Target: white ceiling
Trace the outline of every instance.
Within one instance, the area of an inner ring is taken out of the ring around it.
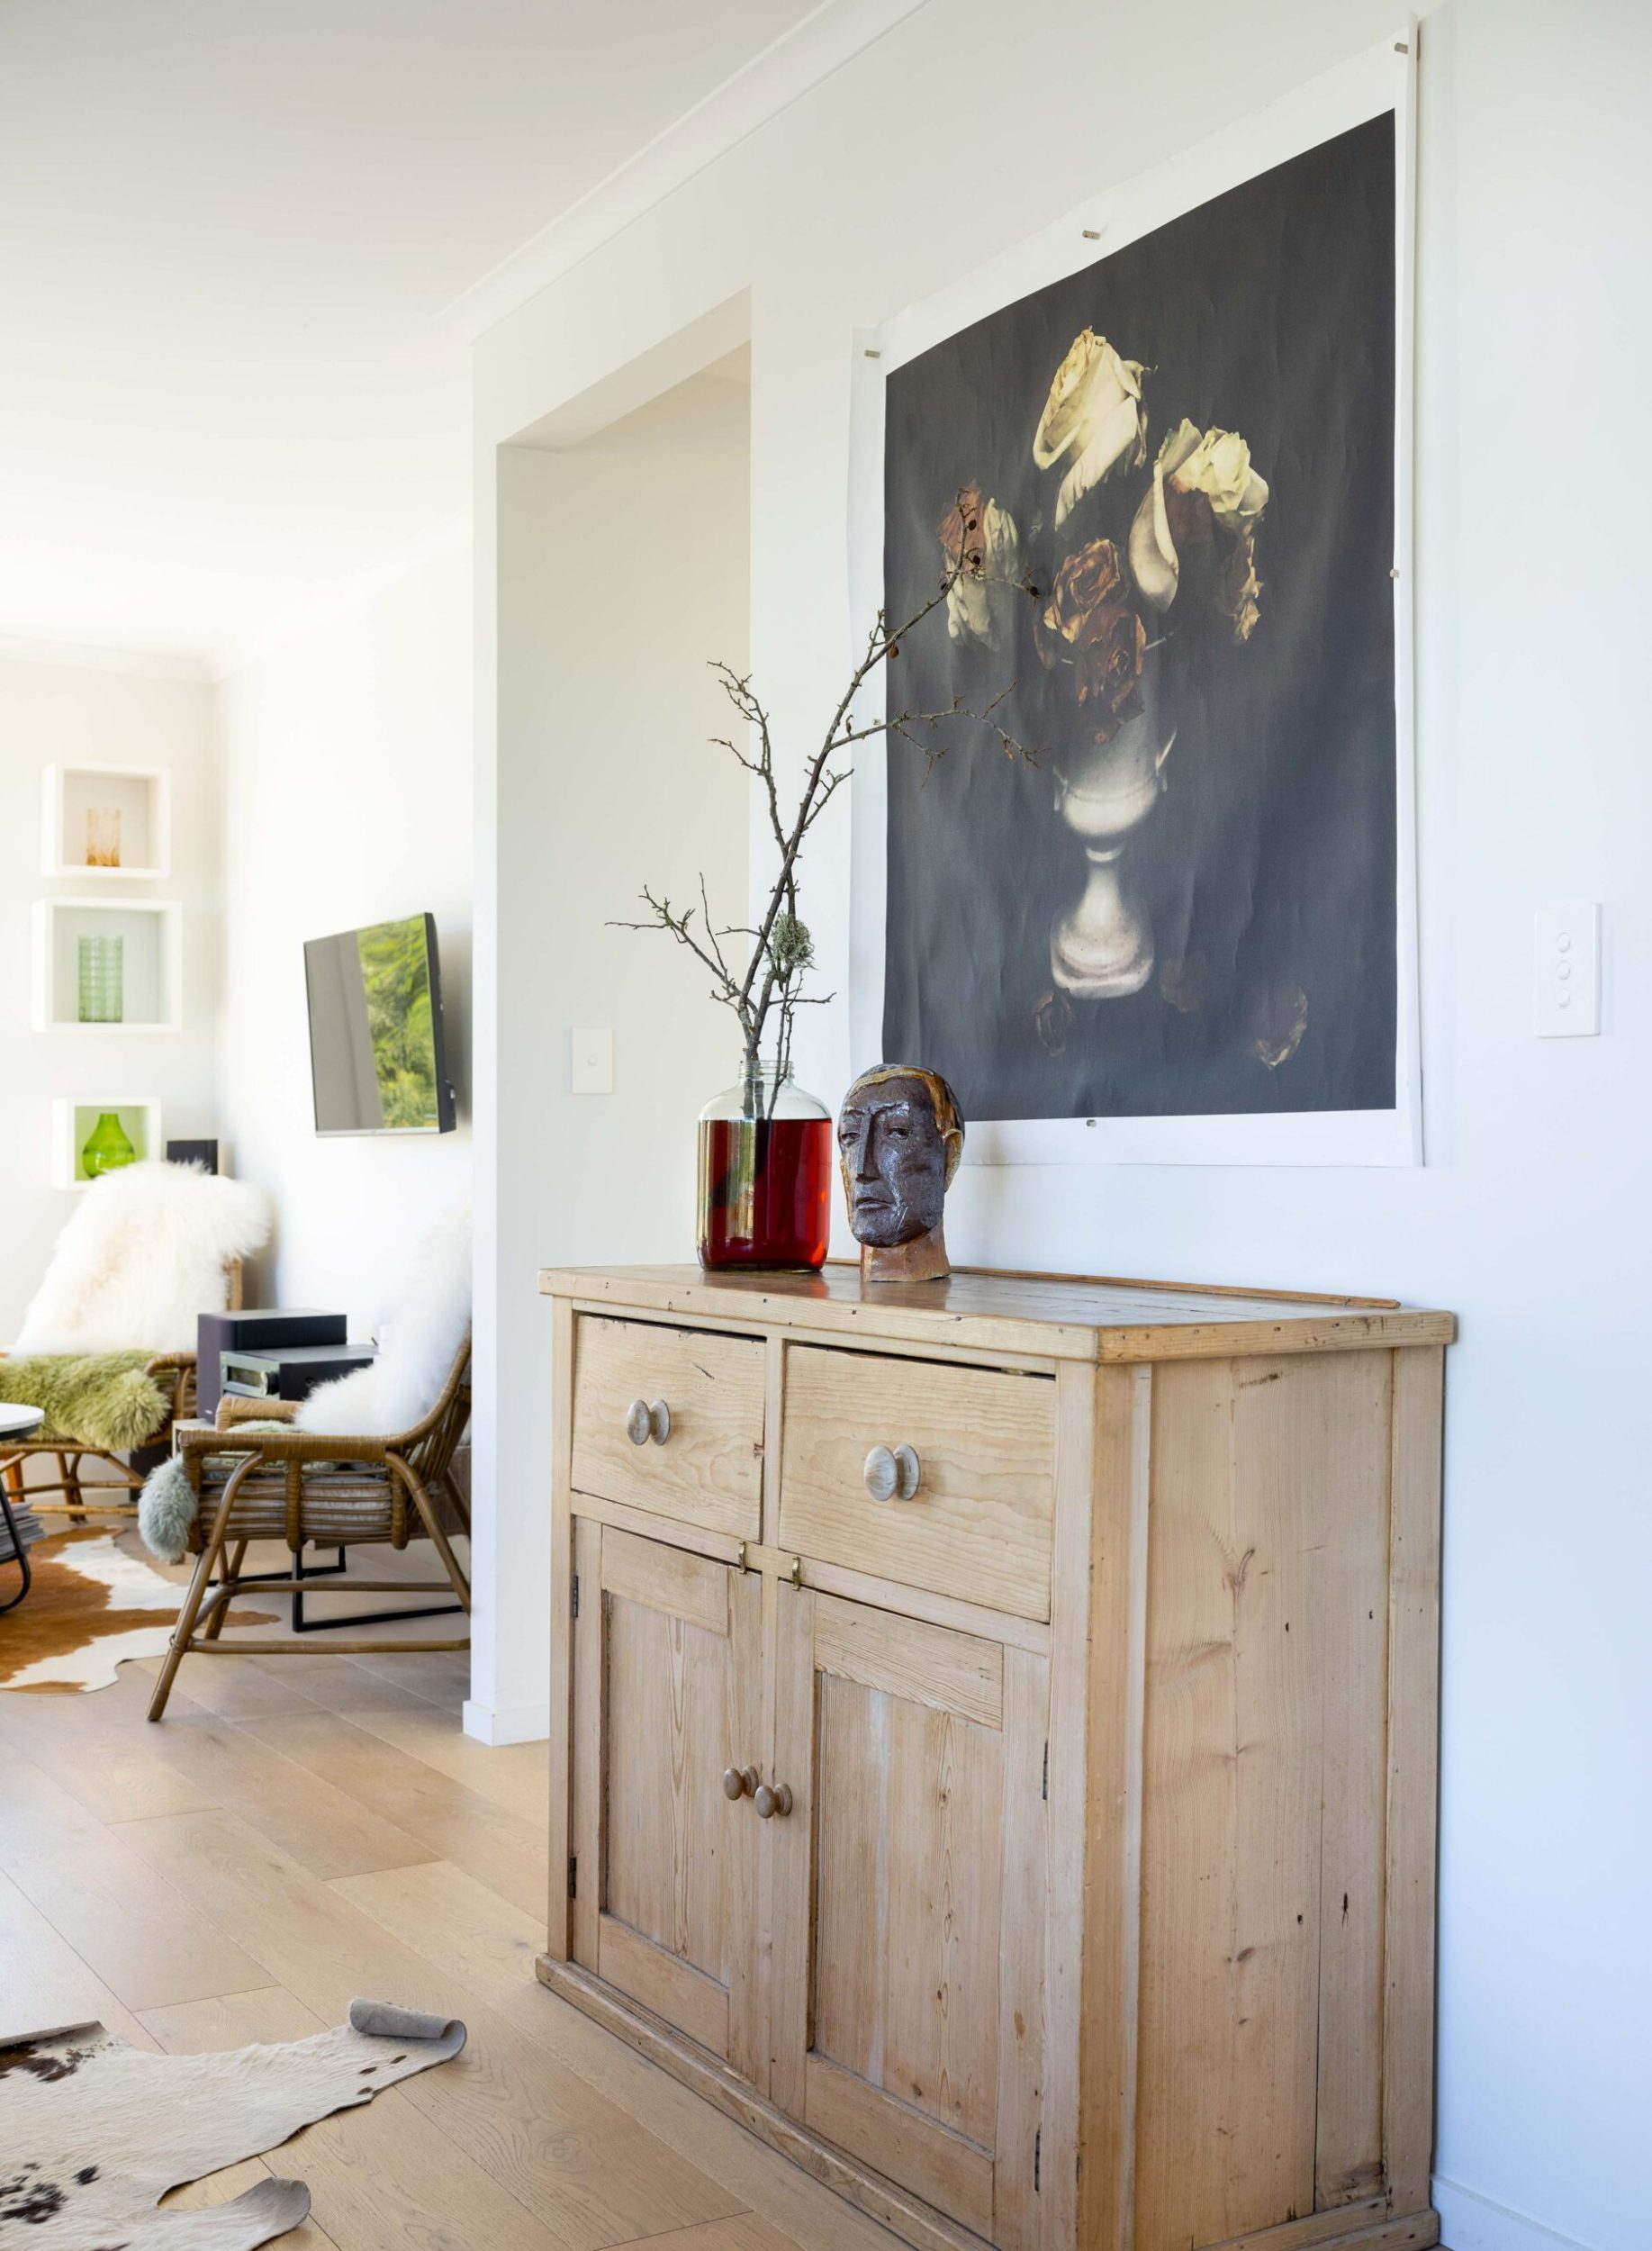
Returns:
[[[469,505],[467,362],[463,318],[438,318],[467,292],[494,314],[501,276],[528,270],[575,205],[585,240],[604,194],[617,211],[668,184],[675,127],[683,172],[703,159],[721,101],[735,133],[750,124],[754,87],[771,111],[823,68],[824,18],[840,47],[864,44],[907,0],[0,0],[0,635],[196,653],[231,663],[311,609],[326,605]]]

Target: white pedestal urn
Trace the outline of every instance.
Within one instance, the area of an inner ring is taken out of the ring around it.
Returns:
[[[1121,882],[1121,862],[1132,836],[1151,813],[1163,786],[1160,773],[1175,737],[1163,740],[1151,698],[1142,710],[1127,719],[1106,744],[1085,743],[1065,753],[1055,771],[1055,809],[1061,819],[1083,842],[1088,865],[1085,888],[1077,900],[1052,920],[1050,959],[1056,985],[1078,998],[1120,998],[1141,990],[1153,973],[1154,950],[1151,923]]]

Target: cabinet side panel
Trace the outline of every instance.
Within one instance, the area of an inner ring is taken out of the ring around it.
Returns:
[[[1088,2251],[1133,2251],[1141,1923],[1143,1721],[1153,1369],[1137,1365],[1085,1371],[1093,1406],[1090,1468],[1093,1493],[1088,1564],[1088,1640],[1084,1654],[1088,1723],[1082,1911],[1083,1985],[1079,2238]],[[1052,1906],[1070,1879],[1058,1860],[1052,1806]],[[1046,2224],[1047,2251],[1061,2251],[1072,2238]]]
[[[1384,2094],[1384,2149],[1392,2208],[1401,2213],[1422,2210],[1429,2203],[1433,2111],[1434,1972],[1440,1641],[1440,1496],[1444,1355],[1440,1348],[1419,1347],[1395,1354],[1389,1633],[1389,1741]]]
[[[1357,2192],[1336,2183],[1374,2175],[1382,2051],[1375,2001],[1382,1965],[1384,1661],[1390,1355],[1379,1351],[1160,1366],[1155,1372],[1151,1508],[1136,2237],[1142,2246],[1213,2245],[1313,2212],[1319,2197],[1323,2127],[1332,2201]]]
[[[1385,1922],[1388,1668],[1387,1594],[1393,1355],[1351,1355],[1338,1364],[1341,1435],[1334,1477],[1326,1483],[1324,1527],[1318,1555],[1321,1596],[1317,1623],[1323,1635],[1321,1891],[1315,2203],[1322,2210],[1361,2201],[1384,2187],[1381,2106]]]

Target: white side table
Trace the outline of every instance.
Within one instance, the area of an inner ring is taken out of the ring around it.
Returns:
[[[0,1605],[0,1614],[16,1605],[27,1594],[32,1584],[32,1569],[23,1535],[11,1505],[5,1470],[5,1441],[11,1437],[25,1437],[36,1430],[44,1419],[43,1411],[37,1407],[0,1402],[0,1513],[11,1541],[13,1557],[21,1570],[21,1585],[16,1594]]]

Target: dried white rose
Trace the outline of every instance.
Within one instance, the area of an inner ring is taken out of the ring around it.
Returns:
[[[1165,476],[1186,461],[1201,441],[1196,426],[1186,419],[1164,438],[1155,465],[1151,486],[1140,503],[1129,535],[1128,554],[1131,572],[1142,596],[1160,611],[1168,610],[1178,588],[1179,561],[1169,523],[1164,488]]]
[[[1003,646],[1010,637],[1020,569],[1019,538],[1014,516],[995,500],[983,501],[978,483],[962,488],[955,503],[942,519],[936,530],[949,570],[955,573],[945,602],[950,638],[995,649]]]
[[[1258,621],[1260,585],[1254,568],[1254,531],[1269,498],[1268,485],[1251,466],[1248,443],[1236,433],[1214,429],[1203,433],[1186,418],[1164,438],[1155,465],[1152,484],[1138,507],[1128,538],[1131,574],[1143,599],[1163,612],[1179,591],[1185,548],[1206,557],[1200,576],[1219,612],[1228,618],[1236,638],[1247,640]]]
[[[1203,493],[1209,500],[1216,520],[1228,529],[1240,530],[1253,525],[1267,505],[1270,493],[1268,484],[1251,466],[1249,445],[1236,433],[1213,428],[1199,438],[1192,450],[1173,467],[1174,483],[1183,491]],[[1192,429],[1192,424],[1183,423],[1182,429]]]
[[[1056,374],[1034,439],[1034,460],[1040,469],[1049,469],[1070,454],[1075,456],[1058,493],[1053,524],[1058,529],[1087,493],[1115,468],[1137,468],[1146,457],[1146,421],[1142,402],[1142,363],[1122,358],[1109,341],[1087,328],[1073,342]]]

